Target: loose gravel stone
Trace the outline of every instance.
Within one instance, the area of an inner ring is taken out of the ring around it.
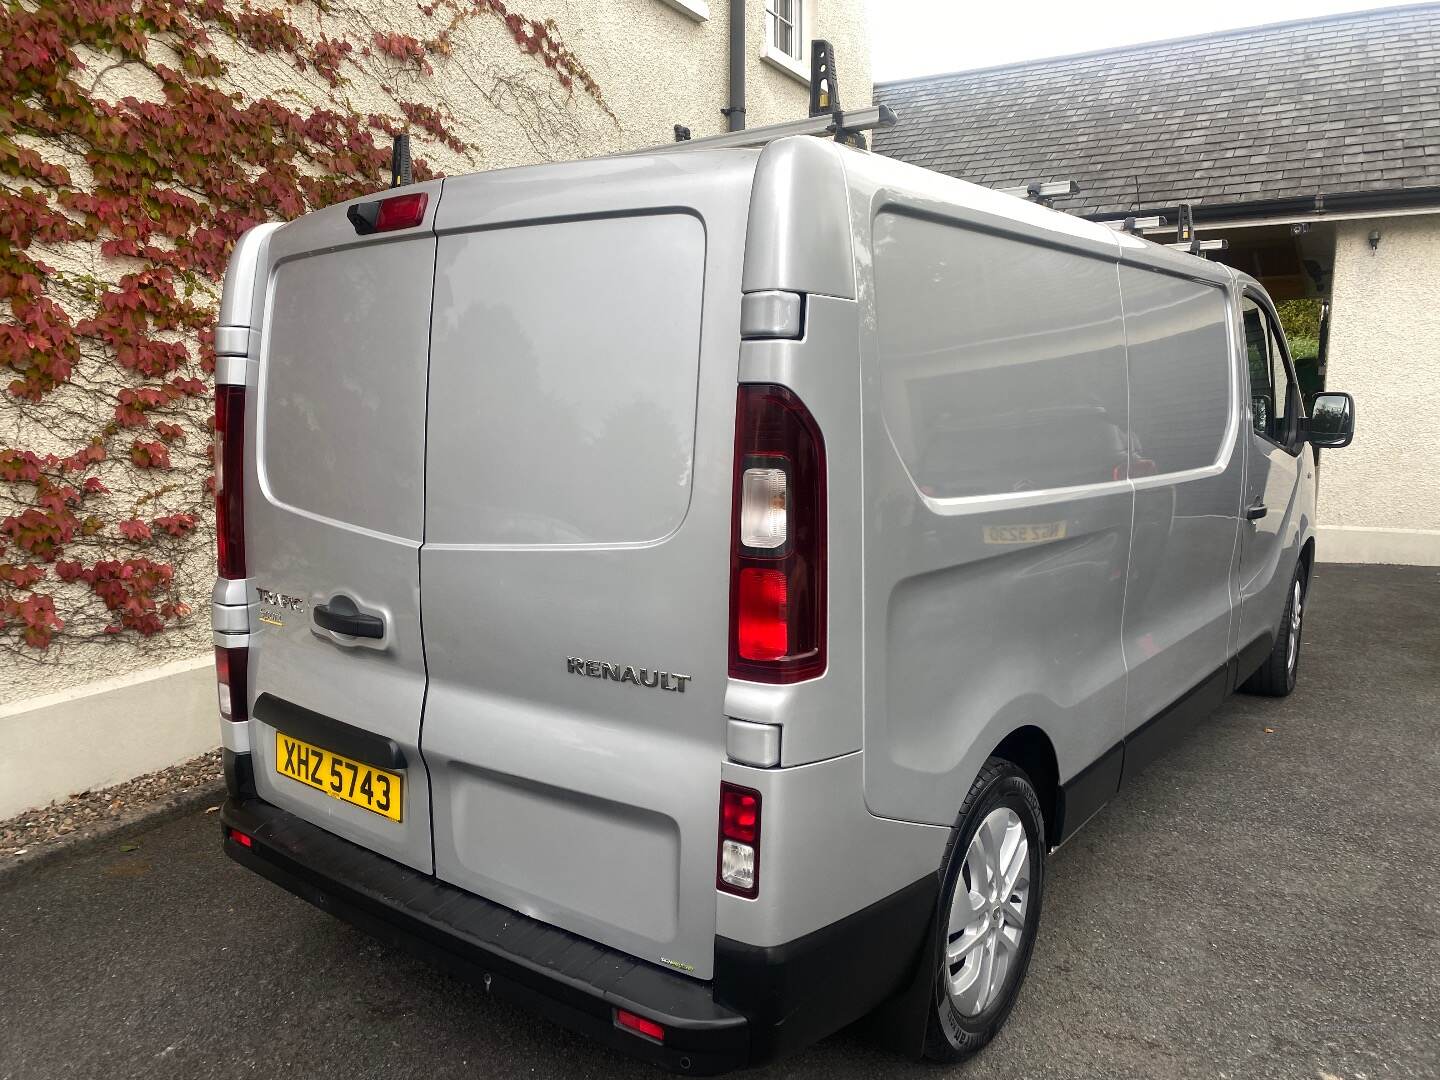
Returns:
[[[90,827],[134,817],[150,807],[217,784],[222,778],[221,754],[218,749],[188,761],[108,788],[81,792],[43,808],[28,811],[0,824],[0,866],[11,859],[34,853],[37,848],[55,843]]]

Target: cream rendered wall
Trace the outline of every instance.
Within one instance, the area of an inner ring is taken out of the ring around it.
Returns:
[[[1440,399],[1440,214],[1352,221],[1341,224],[1337,232],[1326,387],[1354,395],[1358,417],[1355,441],[1347,448],[1320,453],[1317,556],[1324,561],[1403,563],[1440,566],[1440,446],[1430,420]],[[1380,232],[1379,246],[1372,252],[1367,238],[1374,229]]]
[[[720,110],[728,101],[729,0],[704,0],[710,17],[702,20],[682,12],[683,6],[700,7],[699,0],[632,0],[615,0],[604,4],[553,4],[555,17],[600,84],[620,120],[619,148],[633,148],[671,140],[675,122],[690,127],[695,138],[728,130]],[[848,107],[871,103],[870,53],[864,0],[807,0],[803,33],[804,39],[825,38],[835,47],[843,101]],[[766,24],[764,0],[747,0],[747,127],[754,127],[804,117],[808,104],[808,83],[763,60]]]

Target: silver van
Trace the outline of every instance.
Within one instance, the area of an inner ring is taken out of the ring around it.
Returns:
[[[706,1074],[766,1061],[867,1015],[897,1050],[952,1061],[986,1044],[1016,1001],[1040,921],[1046,857],[1164,748],[1235,689],[1283,697],[1295,684],[1307,585],[1314,565],[1315,452],[1350,441],[1354,406],[1345,394],[1320,394],[1307,413],[1271,299],[1246,275],[1099,225],[821,138],[800,136],[483,173],[406,186],[247,233],[233,252],[216,335],[220,567],[213,612],[227,784],[222,843],[230,857],[316,905],[606,1044],[677,1071]]]

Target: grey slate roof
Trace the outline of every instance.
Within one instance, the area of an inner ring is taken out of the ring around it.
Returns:
[[[1093,216],[1129,212],[1138,208],[1170,207],[1182,200],[1228,204],[1306,195],[1440,186],[1440,3],[1253,28],[1061,58],[878,84],[874,98],[896,109],[901,123],[875,137],[877,151],[987,186],[1014,186],[1033,181],[1076,180],[1080,193],[1055,202],[1056,208]]]

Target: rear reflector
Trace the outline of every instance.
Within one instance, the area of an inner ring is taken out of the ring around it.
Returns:
[[[416,227],[423,223],[428,200],[428,192],[413,192],[401,195],[391,196],[381,200],[355,204],[348,208],[347,216],[358,235],[364,235]]]
[[[826,667],[826,482],[823,440],[811,414],[790,390],[777,385],[743,384],[738,392],[733,490],[729,672],[734,678],[773,683],[791,683],[823,675]]]
[[[663,1044],[664,1038],[664,1027],[654,1021],[625,1010],[616,1009],[614,1016],[616,1025]]]
[[[215,651],[215,661],[219,710],[223,720],[235,722],[245,722],[248,718],[248,647],[222,647],[216,646]]]
[[[722,781],[719,837],[720,841],[717,886],[720,890],[747,898],[758,896],[758,875],[761,798],[759,792]]]
[[[220,385],[216,387],[215,410],[215,448],[214,455],[218,561],[219,576],[231,580],[246,578],[246,561],[244,535],[243,477],[246,388],[242,385]]]
[[[249,848],[253,847],[253,840],[249,835],[245,834],[234,828],[227,828],[228,837],[243,846]]]

